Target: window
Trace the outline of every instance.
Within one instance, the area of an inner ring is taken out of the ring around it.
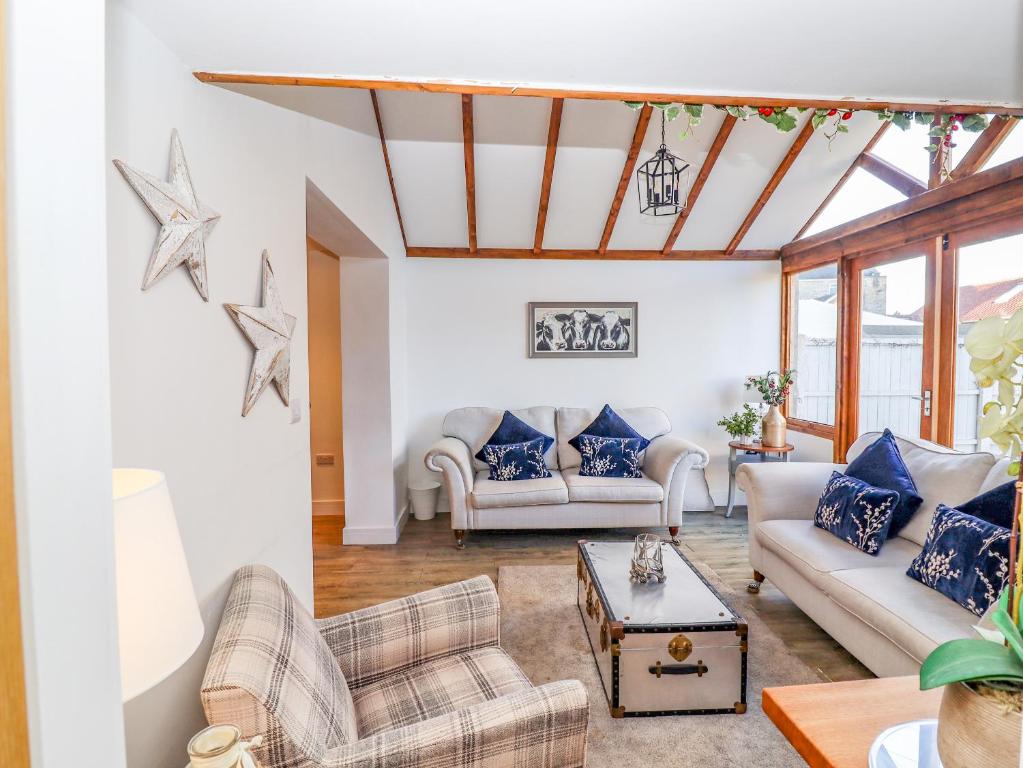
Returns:
[[[930,154],[927,148],[931,141],[929,134],[929,126],[914,123],[904,130],[894,126],[890,126],[872,150],[872,154],[895,166],[926,184],[930,174]]]
[[[1023,156],[1023,128],[1020,128],[1018,119],[1015,126],[1010,131],[1001,144],[982,167],[983,170],[1000,165]]]
[[[838,269],[834,263],[792,275],[790,279],[791,300],[789,306],[790,318],[789,359],[788,366],[797,369],[797,377],[789,403],[789,416],[806,421],[834,426],[835,418],[837,304]]]
[[[870,173],[858,167],[849,177],[832,199],[816,218],[804,234],[809,236],[882,209],[906,199],[904,195]]]
[[[924,327],[924,307],[926,287],[926,257],[923,255],[867,268],[859,272],[860,288],[860,320],[858,432],[877,431],[889,428],[896,433],[915,436],[921,433],[921,416]]]
[[[994,388],[980,389],[970,369],[970,358],[964,347],[964,338],[975,322],[995,315],[1006,319],[1023,305],[1023,260],[1019,257],[1023,250],[1023,233],[1011,236],[959,247],[957,254],[958,261],[956,357],[954,431],[954,448],[967,451],[990,451],[998,454],[1000,450],[988,440],[980,440],[978,436],[978,422],[983,404],[997,397]]]

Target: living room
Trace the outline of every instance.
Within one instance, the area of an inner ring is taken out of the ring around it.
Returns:
[[[523,4],[480,11],[462,2],[362,4],[116,0],[5,2],[5,234],[0,345],[0,531],[3,604],[0,755],[8,766],[303,766],[521,765],[1016,766],[1023,728],[1023,637],[1020,633],[1019,476],[1023,186],[1022,11],[1007,0],[964,18],[960,3],[693,7],[671,14],[651,3]]]

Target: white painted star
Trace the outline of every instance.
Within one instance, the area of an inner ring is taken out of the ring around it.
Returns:
[[[296,317],[285,313],[278,293],[268,251],[262,253],[262,306],[258,307],[224,304],[227,310],[256,350],[243,403],[242,415],[246,416],[272,379],[283,402],[289,405],[290,355],[291,338],[296,322]]]
[[[220,217],[218,213],[198,200],[194,190],[178,133],[174,129],[171,139],[170,180],[166,182],[128,166],[121,160],[113,160],[117,168],[161,224],[161,228],[153,248],[142,286],[146,290],[179,265],[185,264],[197,289],[204,300],[208,300],[205,240]]]

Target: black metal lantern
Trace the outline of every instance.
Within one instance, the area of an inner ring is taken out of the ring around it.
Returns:
[[[688,194],[690,164],[684,160],[671,154],[665,143],[665,114],[661,110],[661,144],[654,156],[640,166],[637,172],[637,187],[641,214],[657,216],[675,215],[685,208]]]

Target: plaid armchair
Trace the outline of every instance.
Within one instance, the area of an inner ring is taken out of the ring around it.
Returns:
[[[534,688],[516,664],[499,646],[499,601],[493,583],[483,576],[332,618],[316,620],[303,608],[281,577],[266,566],[248,566],[237,572],[202,684],[202,700],[208,722],[237,724],[246,739],[262,734],[264,740],[255,753],[263,768],[465,768],[507,766],[566,768],[584,765],[588,711],[585,690],[579,681],[561,681]]]

